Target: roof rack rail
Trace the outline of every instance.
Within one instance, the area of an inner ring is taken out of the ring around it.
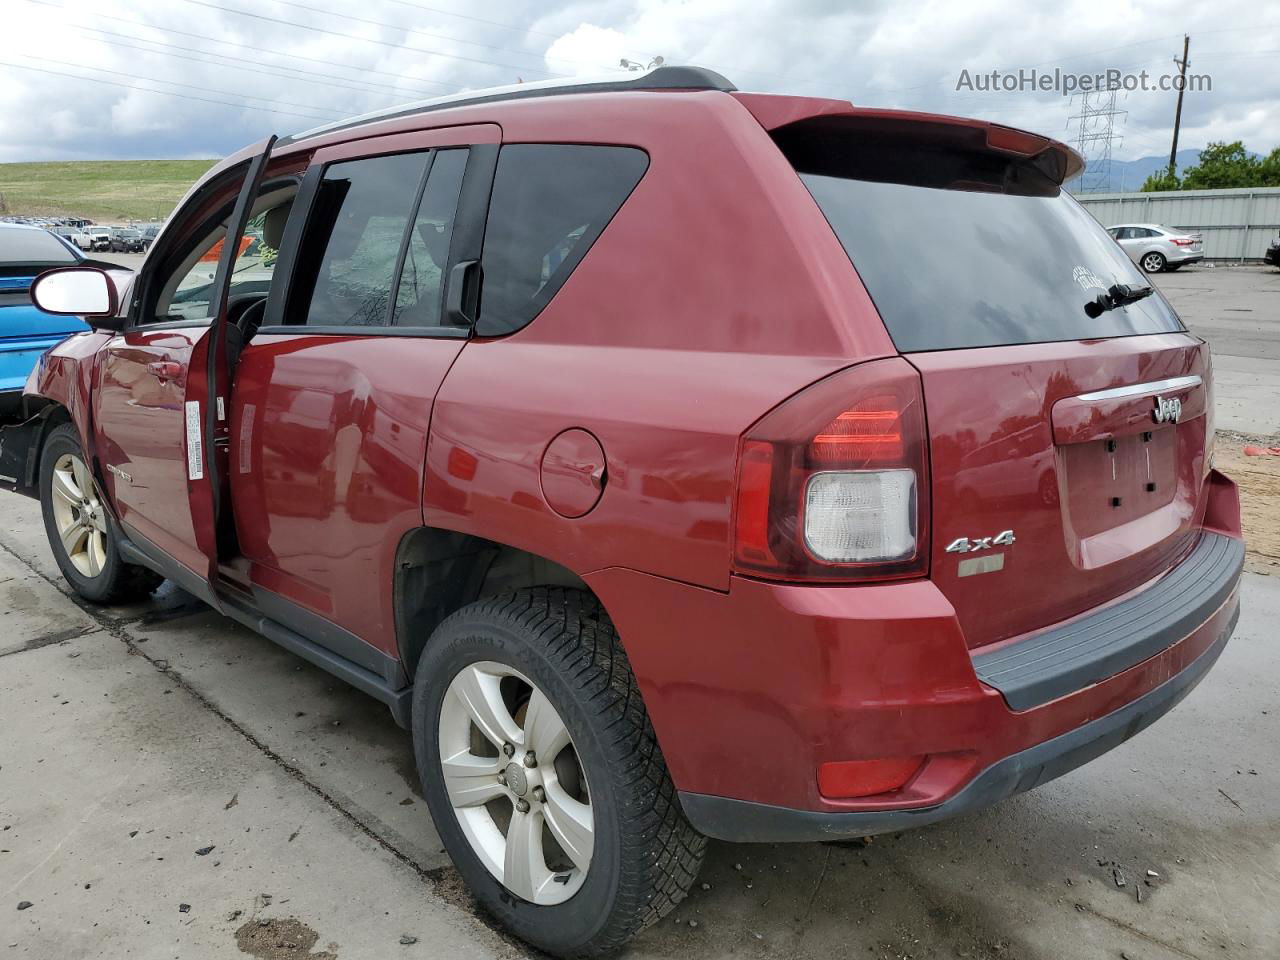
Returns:
[[[668,66],[664,65],[642,73],[627,75],[625,80],[612,75],[565,79],[556,79],[486,88],[399,105],[322,125],[277,141],[279,146],[377,121],[397,118],[460,106],[521,99],[583,93],[658,90],[712,90],[730,92],[738,89],[721,74],[706,68],[691,66]]]

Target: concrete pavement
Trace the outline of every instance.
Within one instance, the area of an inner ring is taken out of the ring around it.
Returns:
[[[440,847],[416,786],[408,737],[374,702],[166,586],[153,602],[132,608],[84,610],[63,594],[33,501],[5,495],[0,504],[0,829],[0,957],[286,958],[487,957],[523,955],[477,919]],[[1097,958],[1271,958],[1280,954],[1280,711],[1273,699],[1280,654],[1270,625],[1280,620],[1280,579],[1248,575],[1240,630],[1215,670],[1183,704],[1153,728],[1086,768],[983,813],[863,845],[712,845],[701,883],[675,915],[644,934],[631,957],[886,957]]]
[[[1260,436],[1280,435],[1280,270],[1269,266],[1217,266],[1198,265],[1150,277],[1178,311],[1186,326],[1211,344],[1214,360],[1217,428]]]

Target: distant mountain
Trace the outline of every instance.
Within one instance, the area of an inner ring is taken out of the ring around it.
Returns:
[[[1168,154],[1161,156],[1148,156],[1128,161],[1110,160],[1109,172],[1106,164],[1095,165],[1089,169],[1084,179],[1091,186],[1100,180],[1104,185],[1095,189],[1099,192],[1137,192],[1150,174],[1165,171],[1168,165]],[[1199,163],[1200,149],[1178,150],[1176,157],[1178,175],[1182,175],[1186,169]],[[1070,184],[1069,189],[1074,193],[1080,192],[1078,185]]]

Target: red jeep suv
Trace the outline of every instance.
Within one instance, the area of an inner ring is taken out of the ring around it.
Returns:
[[[1235,485],[1214,469],[1210,356],[1114,241],[1061,187],[1082,161],[1061,143],[987,122],[852,106],[848,101],[746,94],[706,69],[666,67],[612,82],[521,86],[428,102],[258,144],[220,163],[185,197],[134,277],[74,268],[43,274],[33,292],[42,309],[90,316],[93,328],[47,353],[26,389],[27,422],[3,433],[0,467],[6,486],[40,496],[51,546],[69,583],[86,599],[111,603],[168,580],[383,702],[412,734],[423,788],[441,838],[479,902],[519,936],[556,955],[608,953],[673,907],[693,884],[709,836],[734,841],[818,841],[928,824],[1044,783],[1117,745],[1170,709],[1213,666],[1236,622],[1243,550]]]

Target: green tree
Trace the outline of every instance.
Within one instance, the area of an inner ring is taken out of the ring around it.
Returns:
[[[1182,180],[1182,189],[1209,189],[1262,186],[1262,164],[1248,153],[1241,141],[1229,142],[1210,142],[1201,153],[1198,163],[1185,171]]]
[[[1269,155],[1260,161],[1261,186],[1280,186],[1280,146],[1271,151]]]
[[[1167,169],[1148,175],[1141,188],[1141,192],[1171,191],[1181,189],[1182,183],[1175,173],[1170,173]]]

